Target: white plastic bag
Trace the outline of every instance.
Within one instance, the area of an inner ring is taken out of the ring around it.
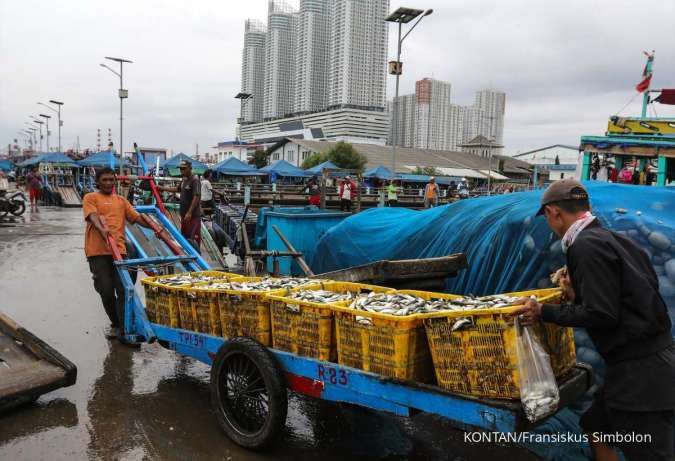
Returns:
[[[543,348],[529,326],[521,326],[517,317],[515,323],[517,335],[516,345],[519,369],[521,402],[526,415],[529,421],[534,422],[552,413],[557,409],[559,401],[559,392],[550,362],[550,357]]]

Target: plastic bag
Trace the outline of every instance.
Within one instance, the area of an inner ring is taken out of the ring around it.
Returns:
[[[550,358],[529,326],[521,326],[517,317],[515,323],[517,334],[516,347],[517,351],[521,400],[528,421],[534,422],[552,413],[557,409],[559,401],[559,392],[550,362]]]

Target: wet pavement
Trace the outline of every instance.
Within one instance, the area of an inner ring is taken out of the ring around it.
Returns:
[[[404,419],[352,406],[334,404],[291,395],[285,434],[272,450],[262,453],[250,452],[235,445],[221,432],[209,402],[209,367],[191,359],[179,356],[154,343],[135,350],[105,339],[103,333],[108,321],[93,286],[83,251],[83,226],[80,209],[42,208],[39,213],[29,213],[13,222],[0,220],[0,309],[74,362],[79,369],[76,385],[43,395],[36,403],[0,415],[0,460],[73,460],[90,459],[113,460],[337,460],[347,459],[382,460],[477,460],[506,458],[524,461],[538,459],[526,450],[512,445],[468,445],[462,432],[452,429],[446,421],[427,415]]]

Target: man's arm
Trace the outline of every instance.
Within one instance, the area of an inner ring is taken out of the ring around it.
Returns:
[[[106,243],[107,243],[110,235],[110,230],[104,225],[99,216],[97,212],[93,212],[87,215],[86,220],[93,225],[96,230],[100,233]]]
[[[541,309],[542,320],[564,326],[593,328],[600,329],[610,329],[615,327],[619,320],[620,286],[620,261],[609,246],[598,240],[582,240],[576,242],[570,250],[575,261],[572,273],[578,292],[575,297],[583,300],[582,304],[552,305],[543,305]]]

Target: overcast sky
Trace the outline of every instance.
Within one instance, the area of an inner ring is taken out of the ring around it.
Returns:
[[[266,19],[267,0],[174,2],[154,0],[103,2],[84,0],[55,1],[0,0],[0,145],[8,145],[30,116],[48,111],[35,103],[52,99],[64,101],[62,143],[65,149],[73,147],[78,136],[82,147],[95,147],[97,127],[102,129],[105,145],[110,127],[117,146],[119,122],[118,78],[99,65],[105,56],[120,56],[135,61],[124,69],[124,86],[130,90],[125,105],[125,150],[136,140],[142,146],[164,147],[193,154],[197,143],[201,151],[223,140],[232,139],[240,104],[232,97],[239,91],[244,22],[246,18]],[[603,134],[608,116],[620,110],[634,96],[644,63],[643,50],[656,49],[654,88],[675,87],[675,0],[628,1],[542,0],[415,0],[391,4],[392,10],[400,6],[435,9],[403,43],[404,73],[401,79],[401,94],[413,93],[415,80],[428,76],[451,82],[453,103],[470,104],[475,90],[488,86],[506,91],[505,151],[513,153],[557,143],[577,144],[581,134]],[[641,97],[636,97],[621,114],[639,115]],[[656,106],[657,114],[675,116],[675,106]],[[393,25],[390,31],[390,57],[395,53]],[[393,95],[393,77],[388,77],[388,99]],[[51,144],[57,145],[55,122]]]

